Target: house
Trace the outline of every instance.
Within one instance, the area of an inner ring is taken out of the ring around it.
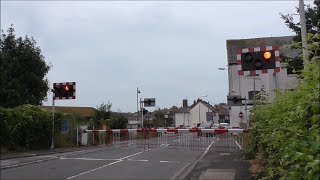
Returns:
[[[137,113],[132,113],[131,115],[127,116],[128,121],[127,126],[128,129],[136,129],[141,126],[141,115],[136,112]]]
[[[210,122],[214,123],[218,123],[219,117],[218,119],[218,114],[213,106],[208,102],[201,100],[203,99],[197,99],[189,108],[188,104],[188,100],[187,99],[183,99],[183,105],[182,107],[177,109],[175,113],[175,126],[178,127],[196,127],[200,125],[202,123]]]
[[[221,103],[217,105],[214,105],[214,107],[216,111],[218,114],[219,119],[219,123],[230,123],[229,118],[229,112],[230,114],[229,108],[226,103]]]
[[[280,46],[279,54],[280,58],[283,57],[295,57],[299,55],[299,50],[293,50],[289,48],[282,46],[289,45],[293,43],[293,36],[283,36],[281,37],[270,37],[249,39],[245,39],[227,40],[226,43],[227,48],[227,52],[229,91],[228,95],[237,95],[247,99],[246,103],[243,102],[242,106],[230,106],[230,126],[240,126],[240,122],[243,122],[244,125],[249,124],[249,113],[254,103],[253,99],[255,94],[259,93],[263,88],[268,95],[268,101],[272,102],[276,96],[275,89],[283,89],[287,90],[294,89],[298,84],[298,75],[293,73],[292,71],[285,68],[286,64],[280,61],[280,73],[275,73],[271,70],[264,74],[259,74],[258,76],[240,75],[238,73],[239,67],[237,63],[237,50],[242,49],[260,47]],[[249,105],[245,110],[245,104]]]

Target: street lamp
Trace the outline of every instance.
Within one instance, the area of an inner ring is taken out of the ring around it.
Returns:
[[[137,96],[137,103],[136,101],[137,105],[137,121],[138,123],[138,119],[139,115],[138,117],[139,113],[139,93],[141,93],[141,92],[138,87],[137,85],[137,92],[136,90]]]
[[[218,70],[227,70],[228,72],[228,78],[229,90],[228,94],[230,95],[233,90],[231,89],[233,89],[232,85],[232,81],[231,83],[232,79],[231,75],[232,75],[231,71],[231,67],[228,65],[226,66],[229,68],[225,68],[219,67]]]
[[[200,123],[200,103],[199,105],[199,125]],[[197,98],[198,99],[199,99],[203,97],[207,97],[209,95],[204,95]]]

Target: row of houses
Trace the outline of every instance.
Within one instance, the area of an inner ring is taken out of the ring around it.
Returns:
[[[173,106],[169,109],[165,108],[161,110],[164,114],[163,125],[167,127],[196,127],[202,124],[215,124],[224,122],[229,123],[229,109],[225,103],[218,104],[216,105],[212,105],[208,102],[201,99],[195,100],[189,107],[187,99],[183,99],[181,107]],[[138,128],[141,124],[141,118],[142,120],[141,114],[135,113],[128,117],[128,128]],[[156,119],[154,112],[144,115],[144,122],[152,121]]]

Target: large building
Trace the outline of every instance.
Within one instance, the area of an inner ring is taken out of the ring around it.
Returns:
[[[270,37],[262,38],[246,39],[228,40],[226,41],[228,62],[228,71],[229,91],[228,95],[238,95],[242,97],[247,99],[247,104],[253,104],[253,100],[254,94],[257,94],[263,87],[268,95],[269,101],[274,100],[275,96],[275,90],[280,88],[281,89],[293,89],[297,86],[298,82],[298,76],[289,71],[285,67],[285,63],[281,62],[281,57],[296,57],[299,53],[299,51],[291,49],[285,46],[292,44],[293,40],[293,36],[284,36],[282,37]],[[268,73],[257,75],[259,76],[239,75],[238,73],[239,67],[237,63],[237,50],[241,49],[261,47],[267,47],[270,46],[279,46],[280,62],[281,67],[279,73],[275,73],[272,71],[268,71]],[[249,119],[248,115],[250,110],[253,106],[248,105],[246,110],[244,105],[242,106],[230,106],[230,125],[239,127],[241,121],[245,124],[249,124]],[[243,114],[242,119],[238,114]]]

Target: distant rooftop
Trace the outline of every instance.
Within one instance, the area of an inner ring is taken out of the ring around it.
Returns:
[[[96,109],[92,107],[79,107],[63,106],[55,106],[55,110],[58,112],[65,113],[73,113],[71,112],[79,113],[81,116],[86,117],[93,117],[95,115],[95,111]],[[52,109],[52,106],[41,106],[44,108],[50,110]]]

